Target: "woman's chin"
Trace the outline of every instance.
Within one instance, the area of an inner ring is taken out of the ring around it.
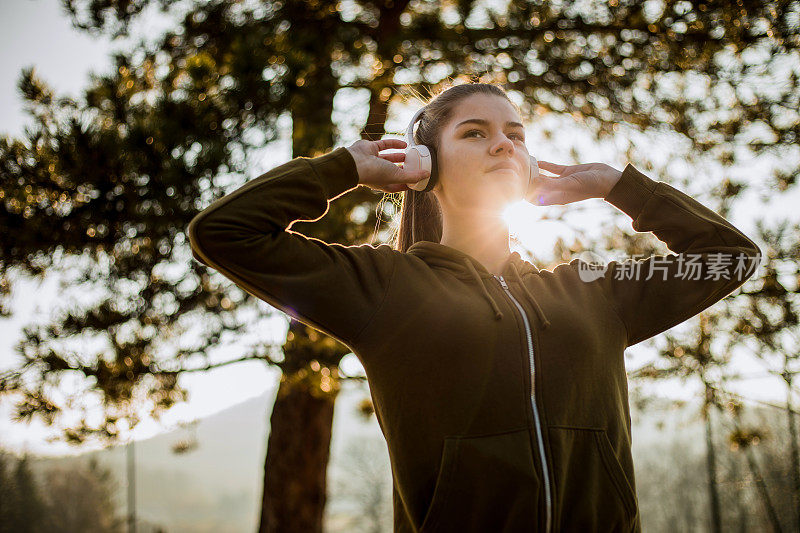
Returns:
[[[501,213],[511,205],[521,199],[524,189],[520,184],[518,176],[510,172],[494,172],[495,178],[492,183],[484,183],[469,193],[469,199],[465,198],[460,200],[463,209],[466,205],[471,205],[476,214],[488,215]],[[507,174],[508,178],[501,177],[497,179],[502,174]]]
[[[503,183],[498,183],[496,187],[493,191],[490,198],[486,198],[490,203],[501,208],[505,208],[511,203],[518,201],[521,196],[521,191],[519,183],[517,179],[512,180],[510,179]]]

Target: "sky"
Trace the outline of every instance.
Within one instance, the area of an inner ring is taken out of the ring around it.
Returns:
[[[106,70],[110,64],[107,52],[111,47],[107,39],[93,39],[72,29],[66,16],[61,14],[58,2],[51,0],[11,0],[0,2],[0,42],[3,52],[0,56],[0,67],[4,73],[0,87],[0,133],[19,134],[28,121],[18,96],[17,84],[22,67],[35,66],[36,70],[62,92],[77,96],[86,83],[88,70]]]
[[[113,43],[104,38],[95,38],[73,29],[57,0],[14,0],[0,3],[0,67],[7,74],[0,79],[0,134],[21,136],[27,121],[16,86],[21,68],[33,65],[39,75],[61,95],[80,96],[82,88],[88,84],[90,72],[104,73],[110,66],[109,52],[125,47],[125,41]],[[205,373],[194,373],[181,377],[181,384],[190,390],[191,400],[172,409],[161,421],[164,426],[173,427],[182,421],[205,416],[273,389],[278,372],[256,362],[233,365]],[[527,127],[528,147],[539,159],[570,164],[569,148],[577,146],[583,162],[601,161],[623,170],[626,142],[619,139],[598,143],[568,117],[549,116],[532,131]],[[16,359],[14,345],[19,339],[22,326],[38,318],[44,320],[61,293],[58,281],[50,276],[41,283],[20,278],[14,285],[13,318],[0,320],[0,369],[14,366]],[[548,254],[559,234],[571,242],[571,235],[562,224],[546,220],[549,210],[562,208],[538,208],[528,205],[515,208],[511,228],[534,254]],[[26,425],[10,422],[10,403],[0,401],[0,445],[45,454],[74,453],[74,449],[63,444],[45,442],[49,431],[39,422]],[[651,137],[631,133],[636,148],[651,155],[658,163],[671,165],[670,171],[689,180],[700,173],[710,173],[717,179],[722,171],[710,164],[695,169],[679,162],[668,163],[667,157],[684,149],[685,144],[673,136]],[[345,93],[337,99],[334,119],[339,125],[343,136],[339,145],[348,145],[358,139],[359,126],[367,117],[362,95]],[[768,213],[774,216],[790,213],[797,198],[762,205],[752,194],[750,199],[730,215],[730,220],[745,233],[751,234],[756,214]],[[289,131],[264,152],[252,156],[252,177],[290,158]],[[783,390],[775,379],[752,379],[739,385],[739,391],[749,397],[783,403]],[[588,233],[596,232],[598,216],[608,221],[615,210],[600,199],[586,201],[585,209],[573,219]],[[761,159],[733,169],[734,177],[752,181],[766,175],[771,167],[780,163]],[[416,106],[395,106],[386,127],[389,132],[403,132]],[[691,385],[668,384],[659,386],[660,393],[668,397],[687,397],[690,393]],[[149,421],[137,426],[134,438],[146,438],[164,430],[157,422]],[[653,354],[648,350],[633,347],[628,367],[635,367]],[[285,319],[272,320],[269,334],[278,342],[286,331]],[[347,373],[357,372],[361,366],[352,354],[342,362]],[[764,369],[744,359],[739,364],[743,372],[757,374]],[[151,16],[146,23],[149,31],[165,24],[158,16]],[[702,199],[702,188],[690,191]],[[544,130],[552,131],[552,139],[545,139]],[[632,232],[629,220],[622,227]],[[223,356],[228,346],[219,346]],[[263,309],[270,309],[266,303],[259,302]]]

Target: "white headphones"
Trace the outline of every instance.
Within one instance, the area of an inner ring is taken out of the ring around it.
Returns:
[[[404,169],[412,171],[425,170],[429,172],[430,176],[408,186],[409,188],[422,192],[427,192],[433,189],[438,180],[438,174],[435,172],[436,166],[435,156],[427,146],[423,145],[415,144],[413,137],[413,127],[425,109],[425,106],[416,112],[412,118],[407,128],[405,138],[407,145],[405,152]],[[532,154],[530,157],[530,174],[528,188],[533,180],[539,177],[539,171],[538,162]]]

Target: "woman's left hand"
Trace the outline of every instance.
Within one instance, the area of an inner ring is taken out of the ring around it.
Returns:
[[[618,181],[623,173],[604,163],[591,163],[566,166],[540,160],[538,162],[540,170],[545,170],[557,175],[552,178],[541,174],[532,181],[525,200],[535,205],[563,205],[591,198],[604,198]]]

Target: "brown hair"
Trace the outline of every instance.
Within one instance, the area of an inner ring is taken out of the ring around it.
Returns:
[[[509,99],[504,89],[497,85],[484,83],[471,82],[452,86],[431,97],[425,105],[425,109],[419,118],[417,128],[413,135],[414,142],[428,147],[433,153],[436,162],[441,140],[441,129],[451,116],[457,104],[466,97],[476,94],[484,94],[504,97],[519,111],[518,106]],[[394,248],[405,253],[411,245],[422,240],[440,243],[443,232],[442,211],[433,191],[423,192],[409,189],[404,191],[400,205],[400,223],[395,236]]]

